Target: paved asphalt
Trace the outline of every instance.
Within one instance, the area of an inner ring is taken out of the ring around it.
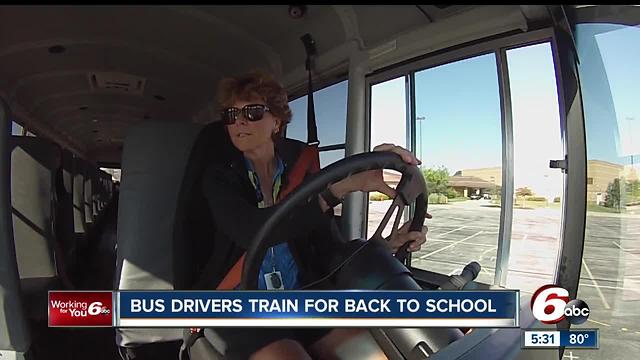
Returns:
[[[634,359],[638,359],[640,350],[640,215],[622,216],[613,214],[589,213],[587,219],[585,245],[578,297],[589,305],[591,312],[589,320],[578,327],[600,328],[600,350],[566,350],[564,359]],[[426,222],[429,228],[426,245],[412,256],[412,266],[446,274],[457,273],[470,261],[478,261],[483,268],[476,281],[493,284],[498,240],[500,208],[491,207],[488,200],[468,201],[443,205],[430,205],[428,211],[434,218]],[[514,209],[514,216],[507,287],[521,290],[523,294],[531,293],[541,285],[552,282],[559,247],[560,221],[561,213],[559,209]],[[369,202],[369,235],[374,232],[391,201]]]

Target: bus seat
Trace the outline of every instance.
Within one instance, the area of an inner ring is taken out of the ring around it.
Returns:
[[[59,170],[61,159],[60,148],[55,144],[43,138],[12,136],[11,143],[11,196],[14,242],[16,251],[16,257],[22,290],[25,297],[26,311],[35,319],[47,319],[47,290],[62,288],[61,276],[66,276],[61,249],[55,237],[54,229],[55,193],[55,173]]]
[[[79,245],[83,244],[84,242],[86,230],[84,204],[84,162],[79,157],[74,157],[73,162],[73,222],[75,235]]]
[[[91,165],[90,164],[89,168],[89,179],[91,191],[90,204],[90,210],[93,218],[93,222],[95,223],[99,220],[97,219],[99,214],[97,208],[97,196],[99,191],[99,187],[97,185],[96,174],[96,170],[95,166]]]
[[[93,200],[92,177],[91,166],[89,162],[85,162],[83,178],[84,182],[84,205],[85,223],[88,229],[94,221],[93,208]]]
[[[99,178],[99,170],[94,166],[92,169],[92,177],[91,175],[93,192],[92,197],[92,207],[94,216],[94,220],[100,218],[102,213],[102,208],[100,204],[101,196],[101,188]]]
[[[65,261],[69,269],[73,269],[75,262],[76,247],[77,245],[74,230],[73,207],[73,154],[64,148],[61,153],[62,157],[61,166],[56,173],[56,190],[57,200],[55,224],[56,236],[64,251]]]
[[[98,170],[96,174],[96,180],[98,189],[97,198],[97,207],[100,214],[102,213],[106,205],[105,198],[105,186],[103,172],[102,170]]]
[[[190,289],[200,270],[192,265],[197,256],[204,256],[207,261],[211,252],[213,229],[208,204],[201,191],[202,174],[211,156],[219,152],[219,144],[227,140],[222,124],[211,124],[203,127],[194,124],[147,123],[131,131],[125,143],[122,166],[123,177],[120,186],[120,196],[118,222],[118,247],[116,281],[117,289]],[[166,344],[180,345],[184,336],[182,329],[119,329],[116,338],[118,345],[138,355],[156,351],[167,351]],[[220,341],[210,341],[214,349],[224,349],[224,343]],[[173,145],[171,152],[167,150],[165,144],[170,141]],[[216,332],[209,331],[204,333],[208,340]]]
[[[184,283],[188,265],[187,244],[176,229],[177,218],[181,208],[179,204],[180,190],[185,178],[185,172],[192,150],[202,126],[197,124],[173,122],[145,122],[131,129],[125,141],[122,158],[122,177],[118,210],[117,243],[117,260],[115,276],[115,286],[117,290],[177,289],[176,284]],[[176,354],[183,338],[183,329],[150,329],[116,329],[116,344],[137,354],[172,343]],[[156,346],[144,346],[152,343]],[[169,142],[172,146],[166,147]]]

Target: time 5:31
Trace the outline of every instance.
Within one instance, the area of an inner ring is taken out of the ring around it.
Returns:
[[[531,334],[531,343],[534,344],[541,344],[543,345],[548,344],[552,344],[554,341],[554,335],[556,334],[537,334],[533,333],[535,334]]]

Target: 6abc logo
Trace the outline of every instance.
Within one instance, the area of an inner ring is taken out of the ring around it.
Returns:
[[[110,314],[110,309],[106,306],[102,306],[104,305],[100,302],[94,302],[89,305],[88,310],[88,315],[100,315],[98,314],[106,315]]]
[[[570,323],[574,325],[582,324],[588,319],[590,312],[588,305],[583,300],[575,299],[570,301],[568,290],[554,285],[544,285],[537,290],[533,295],[531,301],[531,305],[533,316],[538,320],[546,324],[554,324],[566,319]]]

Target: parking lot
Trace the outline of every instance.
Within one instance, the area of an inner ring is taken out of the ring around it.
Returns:
[[[575,359],[635,358],[640,346],[640,215],[627,215],[596,213],[588,213],[585,246],[578,297],[589,305],[591,312],[589,320],[580,326],[600,329],[600,350],[572,350]],[[488,200],[469,201],[441,205],[430,205],[428,211],[434,217],[426,222],[429,228],[427,243],[411,257],[413,266],[447,274],[456,273],[472,260],[481,263],[482,270],[476,281],[493,284],[500,218],[500,207],[492,207]],[[514,215],[507,287],[521,290],[523,294],[530,294],[539,286],[553,281],[559,247],[561,209],[536,209],[514,209]],[[369,204],[369,235],[374,232],[391,201],[376,201]]]

